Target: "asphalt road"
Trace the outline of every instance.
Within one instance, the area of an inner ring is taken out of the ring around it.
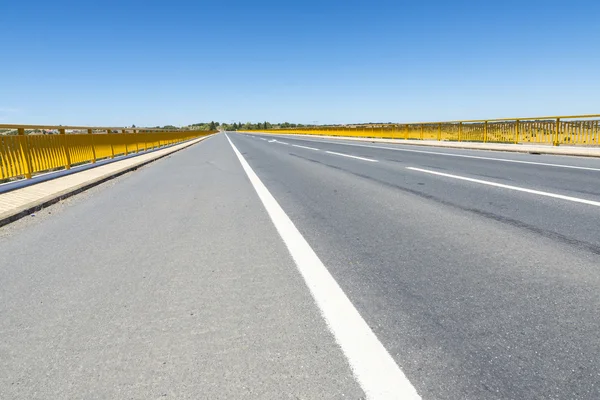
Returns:
[[[342,331],[331,318],[294,243],[288,243],[289,231],[296,228],[338,285],[326,301],[338,304],[335,290],[341,290],[416,391],[425,399],[600,399],[600,187],[600,159],[457,150],[266,135],[227,134],[230,140],[294,226],[282,227],[267,200],[222,134],[28,218],[0,229],[0,398],[307,398],[370,398],[369,378],[357,373],[356,360],[373,363],[372,354],[349,351]]]

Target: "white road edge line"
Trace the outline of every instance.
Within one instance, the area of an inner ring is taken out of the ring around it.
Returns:
[[[327,153],[335,155],[347,157],[362,160],[372,162],[378,162],[378,160],[371,159],[367,158],[350,155],[347,154],[330,151],[324,151]]]
[[[329,328],[346,357],[357,380],[364,391],[368,399],[381,400],[401,399],[412,400],[420,399],[418,393],[353,305],[319,258],[272,195],[249,165],[228,136],[226,136],[232,148],[296,264],[307,285]]]
[[[291,146],[300,148],[312,150],[317,151],[319,151],[319,149],[311,147],[298,145],[294,144],[291,145]]]
[[[299,139],[300,140],[311,141],[309,142],[336,144],[342,145],[390,150],[426,154],[475,159],[512,163],[534,165],[571,169],[594,171],[600,172],[600,168],[576,166],[571,165],[547,163],[530,161],[508,159],[460,154],[431,151],[408,149],[395,147],[379,146],[351,143],[323,140],[319,140],[304,138]],[[486,150],[468,149],[471,151],[484,151]],[[403,145],[402,143],[398,143],[398,145]],[[395,144],[389,144],[393,146]]]
[[[407,169],[440,176],[461,180],[482,184],[506,189],[529,193],[559,199],[595,206],[600,207],[600,202],[568,196],[526,188],[508,185],[477,179],[434,171],[412,167],[406,167]]]

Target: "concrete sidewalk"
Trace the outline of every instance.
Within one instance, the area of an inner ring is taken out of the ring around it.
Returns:
[[[493,143],[469,142],[454,142],[427,140],[382,139],[376,138],[350,137],[311,135],[289,134],[276,134],[279,136],[288,136],[292,137],[297,136],[327,139],[345,140],[376,143],[383,143],[426,146],[441,147],[465,149],[514,152],[525,153],[563,155],[573,156],[594,157],[600,157],[600,147],[555,146],[547,145],[517,144]]]
[[[0,227],[65,198],[78,193],[98,184],[127,172],[134,170],[144,165],[197,143],[214,135],[210,135],[148,153],[103,165],[65,176],[24,187],[0,195]]]

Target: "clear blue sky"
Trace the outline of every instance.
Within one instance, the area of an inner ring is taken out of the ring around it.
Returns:
[[[0,123],[80,124],[91,125],[182,125],[202,121],[256,121],[318,123],[386,121],[402,122],[600,112],[600,2],[596,0],[546,1],[481,0],[477,1],[391,1],[315,0],[293,1],[166,0],[4,1],[0,8]]]

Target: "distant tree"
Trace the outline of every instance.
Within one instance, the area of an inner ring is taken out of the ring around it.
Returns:
[[[209,130],[216,130],[217,126],[214,121],[211,121],[209,126]]]

